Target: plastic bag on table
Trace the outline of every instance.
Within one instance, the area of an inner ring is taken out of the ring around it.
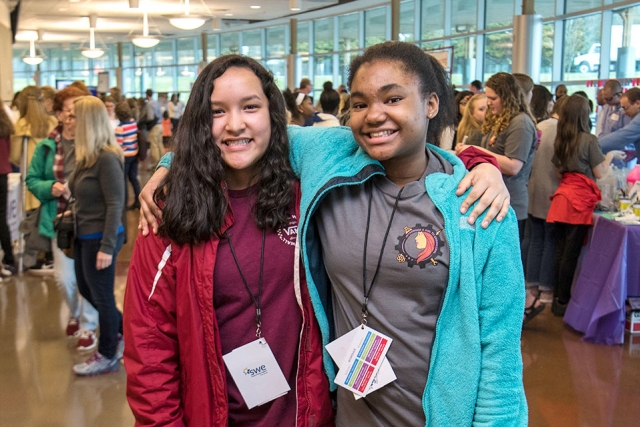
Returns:
[[[615,166],[610,166],[603,177],[597,180],[597,185],[600,190],[602,197],[601,201],[598,204],[598,209],[604,211],[615,211],[615,206],[614,197],[619,187],[618,180],[614,173]]]

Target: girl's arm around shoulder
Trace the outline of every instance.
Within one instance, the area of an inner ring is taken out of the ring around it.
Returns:
[[[125,342],[124,361],[127,373],[127,397],[136,420],[136,425],[147,426],[184,426],[183,413],[180,394],[180,373],[179,350],[176,316],[175,268],[171,256],[171,246],[169,241],[156,235],[144,237],[138,235],[132,255],[125,294],[123,323]]]
[[[523,384],[523,371],[520,342],[525,296],[525,285],[520,253],[517,222],[514,213],[511,208],[506,218],[500,223],[492,223],[488,229],[477,231],[473,255],[484,261],[484,266],[479,266],[480,278],[478,319],[480,329],[481,351],[481,368],[477,399],[473,425],[492,426],[525,426],[527,422],[527,406]]]

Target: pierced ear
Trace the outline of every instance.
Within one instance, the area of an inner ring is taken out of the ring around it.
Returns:
[[[436,93],[432,92],[429,96],[429,98],[427,101],[427,117],[428,119],[432,119],[438,114],[439,110],[439,99]]]

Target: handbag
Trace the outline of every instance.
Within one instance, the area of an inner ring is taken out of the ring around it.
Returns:
[[[21,222],[19,226],[19,231],[24,234],[25,242],[25,248],[27,251],[40,252],[47,252],[51,251],[51,241],[48,237],[41,235],[39,231],[40,215],[42,204],[40,207],[27,211],[25,217]]]
[[[54,229],[56,232],[57,247],[63,251],[68,258],[73,258],[75,235],[76,235],[75,228],[76,225],[75,220],[75,215],[72,209],[68,209],[70,200],[68,200],[62,214],[57,215],[54,221]]]

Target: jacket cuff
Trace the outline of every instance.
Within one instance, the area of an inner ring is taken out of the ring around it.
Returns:
[[[174,153],[172,152],[168,152],[163,155],[158,164],[156,167],[156,171],[157,170],[161,167],[163,167],[169,169],[173,158]]]
[[[476,166],[483,163],[488,163],[493,165],[498,169],[500,169],[497,160],[494,156],[479,149],[473,146],[471,146],[459,154],[459,157],[464,164],[467,170],[472,170]]]

